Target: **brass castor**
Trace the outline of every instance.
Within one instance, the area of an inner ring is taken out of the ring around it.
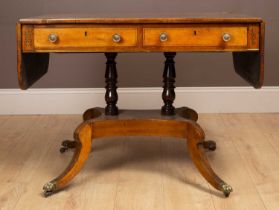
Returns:
[[[211,151],[215,151],[217,146],[216,147],[216,142],[211,140],[206,140],[208,141],[205,141],[201,143],[205,150],[206,149],[207,149]]]
[[[43,186],[44,196],[47,197],[53,194],[56,188],[56,184],[52,182],[49,182],[47,183]]]
[[[63,153],[70,149],[76,148],[76,142],[74,141],[68,140],[66,140],[61,143],[60,153]]]
[[[222,191],[225,196],[225,197],[229,197],[230,194],[233,190],[231,186],[225,183],[222,183],[221,187],[222,189]]]

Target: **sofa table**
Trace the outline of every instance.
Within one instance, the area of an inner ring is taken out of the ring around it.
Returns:
[[[107,104],[105,108],[92,108],[85,111],[83,115],[83,121],[74,132],[74,141],[67,140],[62,142],[61,154],[72,147],[75,151],[72,161],[61,175],[44,185],[43,189],[46,196],[58,191],[65,187],[79,172],[86,161],[91,150],[92,140],[97,138],[113,136],[152,136],[175,137],[186,140],[189,154],[194,164],[205,179],[215,188],[223,192],[225,196],[229,196],[232,188],[214,173],[205,154],[205,150],[215,150],[216,146],[215,141],[206,141],[202,128],[197,124],[198,114],[193,110],[187,107],[175,108],[173,104],[175,97],[174,85],[176,76],[174,58],[177,52],[232,52],[235,71],[244,79],[255,88],[259,88],[263,85],[264,67],[264,23],[262,19],[235,15],[221,14],[222,15],[182,16],[171,16],[163,17],[149,16],[125,17],[113,16],[109,17],[75,16],[44,16],[19,20],[17,24],[17,64],[19,85],[21,89],[27,89],[44,75],[48,71],[49,53],[104,53],[107,59],[105,74],[106,89],[105,100]],[[139,110],[122,110],[117,108],[117,72],[115,60],[118,52],[163,52],[166,59],[163,74],[163,89],[162,93],[163,105],[160,110],[143,111]]]

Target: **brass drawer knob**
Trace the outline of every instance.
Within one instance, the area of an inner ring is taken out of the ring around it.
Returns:
[[[231,34],[227,33],[224,33],[222,37],[223,39],[223,41],[227,42],[231,40]]]
[[[121,41],[121,35],[116,33],[117,34],[113,34],[112,38],[113,42],[117,43]]]
[[[59,37],[55,34],[49,34],[48,39],[51,43],[53,43],[57,42],[58,38]]]
[[[164,32],[160,34],[160,41],[164,42],[168,40],[168,36],[166,32]]]

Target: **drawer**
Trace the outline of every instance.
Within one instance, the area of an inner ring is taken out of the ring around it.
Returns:
[[[194,25],[192,26],[157,28],[145,27],[143,30],[143,46],[150,46],[159,47],[163,46],[170,47],[174,46],[175,47],[213,47],[223,49],[223,48],[238,47],[247,47],[247,26],[230,26],[226,27],[220,26],[198,26]]]
[[[33,34],[34,38],[34,50],[56,50],[79,49],[88,49],[96,47],[98,48],[105,47],[131,47],[137,45],[137,28],[104,27],[42,27],[38,26],[34,28]]]

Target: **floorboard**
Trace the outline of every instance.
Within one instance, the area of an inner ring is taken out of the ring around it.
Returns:
[[[192,163],[187,153],[186,141],[159,137],[120,137],[94,140],[91,154],[85,166],[81,172],[67,188],[45,199],[42,194],[42,185],[63,171],[73,156],[73,150],[60,155],[59,149],[62,140],[72,139],[72,133],[81,120],[80,116],[70,115],[0,116],[0,206],[1,210],[21,209],[36,210],[40,209],[64,210],[78,209],[115,210],[183,210],[187,209],[198,210],[279,210],[279,150],[277,146],[279,137],[279,114],[201,114],[198,122],[205,129],[206,139],[215,140],[217,144],[217,150],[213,152],[208,152],[208,158],[217,174],[235,188],[227,200],[222,194],[211,187],[203,178]]]

